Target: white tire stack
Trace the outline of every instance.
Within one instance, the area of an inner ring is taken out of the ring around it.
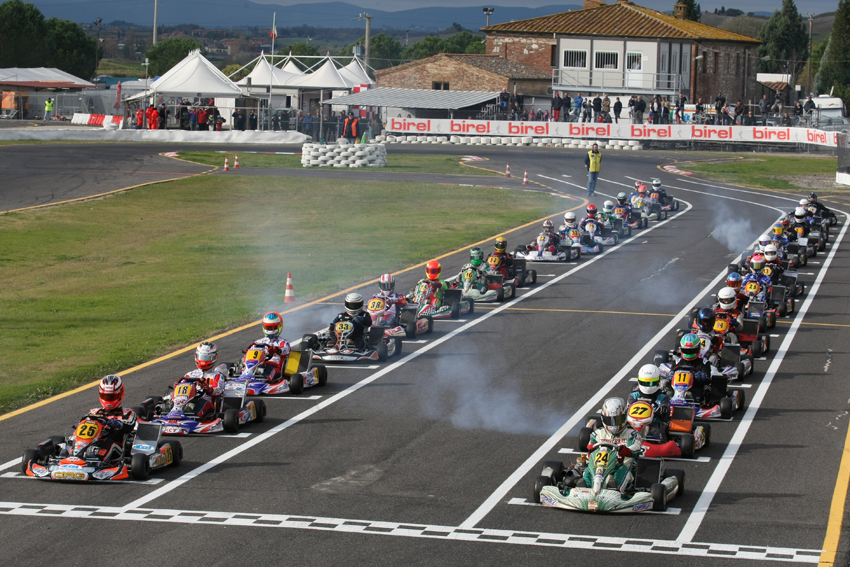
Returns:
[[[353,168],[366,167],[382,167],[387,165],[386,145],[382,143],[353,145],[344,143],[340,145],[335,144],[325,145],[307,143],[302,146],[302,157],[301,162],[303,167],[349,167]]]

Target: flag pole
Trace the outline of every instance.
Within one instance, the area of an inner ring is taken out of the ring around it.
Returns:
[[[272,120],[271,116],[272,112],[272,83],[274,63],[274,53],[275,55],[274,45],[277,34],[276,25],[276,11],[273,14],[273,25],[271,33],[271,58],[269,84],[268,113],[268,118],[267,131],[271,131],[271,126]]]

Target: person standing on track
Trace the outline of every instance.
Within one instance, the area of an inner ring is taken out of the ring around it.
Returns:
[[[595,188],[601,167],[601,155],[598,149],[598,144],[593,144],[592,149],[585,158],[585,165],[588,171],[588,176],[587,193],[589,197],[595,195]]]
[[[52,119],[53,115],[54,102],[52,98],[48,98],[45,102],[44,116],[43,121],[48,121]]]

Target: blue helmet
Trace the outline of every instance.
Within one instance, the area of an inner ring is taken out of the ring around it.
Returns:
[[[733,288],[737,290],[741,288],[742,282],[742,278],[740,274],[736,272],[728,274],[726,282],[727,282],[727,287]]]
[[[714,327],[716,317],[714,311],[709,308],[703,308],[699,310],[696,318],[696,322],[699,329],[704,332],[710,332]]]

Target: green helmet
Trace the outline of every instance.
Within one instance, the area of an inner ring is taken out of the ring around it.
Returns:
[[[470,250],[470,262],[473,266],[478,267],[483,264],[484,257],[482,249],[478,247],[476,247]]]

